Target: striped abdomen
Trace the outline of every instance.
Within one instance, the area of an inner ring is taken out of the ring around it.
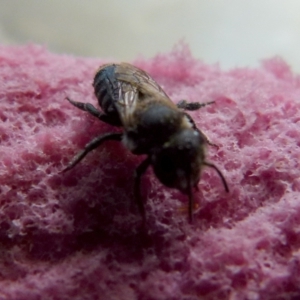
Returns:
[[[114,63],[109,65],[105,65],[96,73],[93,84],[95,94],[98,100],[98,102],[103,111],[108,115],[114,115],[118,114],[115,106],[115,102],[118,101],[119,92],[118,89],[118,82],[115,77],[115,72],[116,66]]]

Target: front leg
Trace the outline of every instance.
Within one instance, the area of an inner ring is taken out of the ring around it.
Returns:
[[[134,178],[134,198],[138,206],[140,213],[142,216],[143,220],[143,224],[145,224],[145,219],[146,221],[145,214],[144,203],[142,198],[141,196],[140,189],[141,179],[142,175],[146,172],[147,168],[150,166],[151,162],[149,157],[143,161],[137,168],[135,171]]]
[[[177,103],[177,107],[184,110],[192,111],[197,110],[207,105],[209,105],[215,103],[215,101],[205,102],[206,103],[194,102],[187,102],[186,100],[182,100]]]
[[[95,138],[86,145],[84,149],[75,156],[70,162],[65,169],[64,169],[60,172],[64,172],[71,169],[76,165],[91,151],[96,148],[100,146],[103,142],[111,140],[117,141],[121,141],[123,134],[124,133],[108,133],[102,135]]]
[[[112,118],[104,113],[97,110],[93,105],[89,103],[85,103],[74,101],[67,97],[66,99],[74,106],[84,111],[86,111],[95,117],[104,122],[111,125],[116,126],[120,126],[120,122],[119,119]]]

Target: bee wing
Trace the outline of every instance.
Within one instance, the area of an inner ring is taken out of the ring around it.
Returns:
[[[140,99],[140,94],[156,100],[157,101],[161,101],[170,106],[177,108],[164,91],[149,74],[142,70],[132,65],[125,63],[115,64],[115,71],[114,76],[117,81],[118,93],[118,98],[116,102],[116,106],[123,124],[128,124],[132,122],[132,116],[136,109],[139,103]]]
[[[128,120],[133,113],[135,111],[138,99],[138,92],[136,87],[132,85],[125,82],[118,81],[118,93],[119,91],[118,97],[118,101],[116,102],[116,106],[118,110],[123,123],[123,125],[127,118]]]
[[[126,82],[137,88],[138,91],[146,95],[165,98],[165,100],[169,100],[171,102],[170,98],[168,96],[158,83],[146,72],[132,65],[125,63],[121,63],[116,66],[115,74],[116,78],[120,81]]]

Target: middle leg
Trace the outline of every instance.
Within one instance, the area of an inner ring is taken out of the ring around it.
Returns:
[[[97,110],[92,104],[74,101],[67,97],[66,99],[74,106],[84,111],[86,111],[95,117],[104,122],[111,125],[116,126],[120,126],[120,122],[118,118],[113,118],[102,112]]]
[[[71,169],[81,161],[89,152],[98,147],[105,141],[112,140],[117,141],[121,141],[123,134],[124,133],[109,133],[101,135],[95,138],[85,146],[85,148],[74,157],[67,166],[67,167],[60,172],[64,172]]]

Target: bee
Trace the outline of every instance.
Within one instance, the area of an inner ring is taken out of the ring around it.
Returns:
[[[144,202],[140,190],[141,178],[149,166],[153,168],[155,175],[165,186],[176,189],[187,195],[189,200],[188,220],[192,223],[193,217],[194,199],[193,190],[197,188],[203,166],[213,168],[219,175],[226,191],[229,192],[228,185],[221,171],[213,164],[205,160],[205,145],[211,144],[203,133],[199,130],[191,117],[186,111],[196,110],[213,102],[204,103],[181,101],[176,105],[170,99],[166,93],[154,79],[144,71],[128,63],[119,64],[108,64],[101,66],[95,75],[93,85],[95,94],[102,111],[97,110],[92,104],[88,103],[77,102],[67,98],[70,103],[76,107],[89,113],[103,122],[115,126],[123,128],[123,132],[111,132],[98,136],[88,143],[83,150],[74,157],[63,171],[70,170],[82,160],[89,152],[98,147],[106,141],[118,141],[123,143],[128,150],[137,155],[147,155],[146,159],[136,168],[134,179],[134,197],[144,222],[145,218]]]

